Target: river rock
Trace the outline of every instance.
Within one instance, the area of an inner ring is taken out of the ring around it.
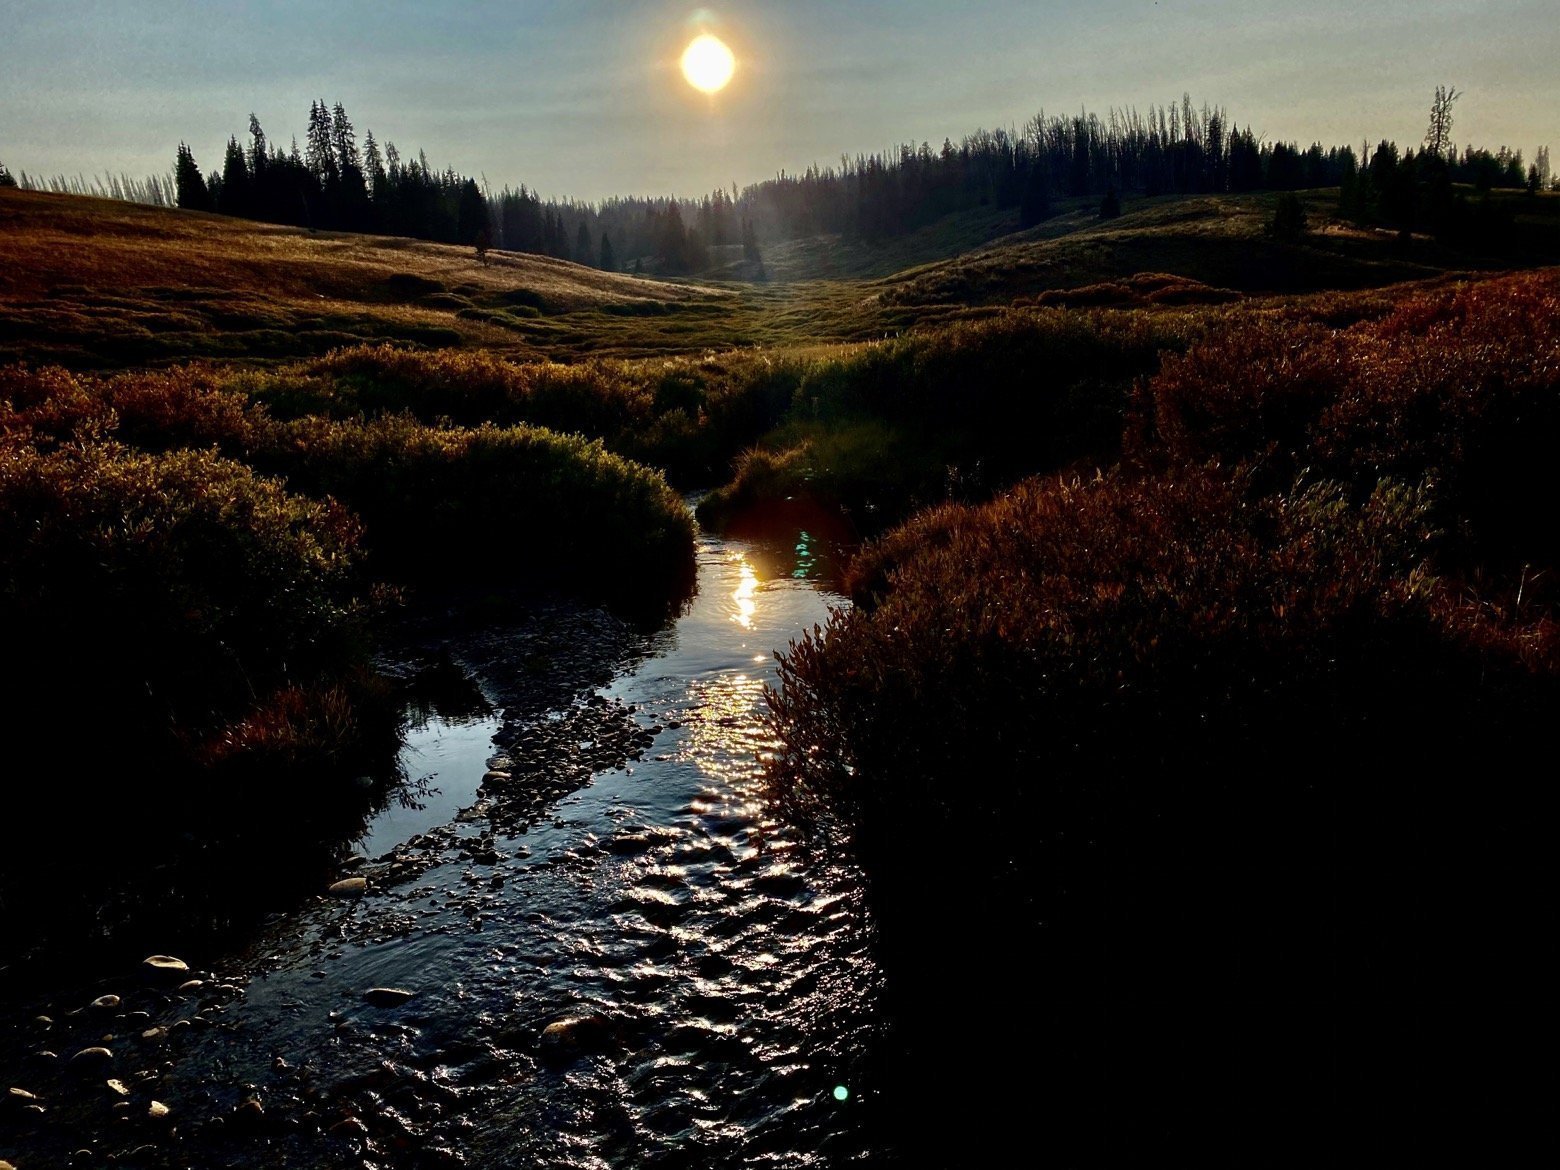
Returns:
[[[166,1119],[170,1115],[171,1111],[169,1107],[160,1102],[154,1100],[149,1103],[147,1113],[148,1119],[154,1121],[161,1121]]]
[[[180,959],[169,955],[152,955],[143,960],[141,967],[143,976],[152,982],[170,984],[179,983],[189,978],[190,970],[187,963]]]
[[[373,1007],[384,1008],[399,1006],[413,998],[416,993],[412,991],[398,988],[379,987],[367,990],[363,994],[363,999]]]
[[[205,981],[200,979],[190,979],[180,984],[176,989],[179,994],[188,995],[193,994],[201,990],[205,985]]]
[[[106,1083],[109,1090],[116,1095],[120,1097],[128,1097],[130,1093],[129,1089],[121,1080],[115,1079],[109,1079]]]
[[[0,1159],[0,1170],[16,1170],[12,1163],[3,1159]]]
[[[544,1028],[539,1042],[543,1057],[552,1060],[566,1060],[582,1054],[605,1051],[610,1045],[612,1037],[612,1025],[603,1015],[586,1015],[555,1020]]]
[[[36,1095],[26,1090],[16,1087],[10,1087],[7,1092],[6,1101],[8,1105],[17,1106],[37,1102]]]
[[[121,1006],[121,999],[118,995],[108,994],[97,998],[89,1005],[94,1011],[104,1012],[116,1010]]]
[[[100,1046],[94,1046],[85,1048],[75,1053],[70,1060],[70,1065],[73,1070],[87,1072],[95,1071],[112,1063],[114,1054],[108,1048]]]
[[[329,887],[328,894],[333,897],[344,898],[361,898],[366,892],[367,884],[366,879],[359,877],[352,877],[338,881]]]
[[[361,1120],[355,1117],[349,1117],[335,1123],[329,1128],[328,1133],[332,1136],[344,1138],[365,1138],[368,1134],[368,1128]]]

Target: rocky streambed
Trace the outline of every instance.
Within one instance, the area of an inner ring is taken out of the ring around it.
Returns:
[[[475,680],[493,709],[491,749],[430,784],[470,795],[449,818],[399,839],[382,824],[314,902],[270,922],[256,938],[202,970],[139,969],[30,1003],[4,1025],[0,1155],[22,1170],[38,1166],[603,1166],[820,1165],[871,1158],[879,983],[858,875],[804,855],[759,799],[759,755],[769,748],[760,710],[775,651],[825,616],[827,601],[806,578],[807,541],[778,549],[708,540],[700,548],[700,595],[679,622],[648,636],[598,612],[558,607],[515,621],[433,620],[417,635]]]

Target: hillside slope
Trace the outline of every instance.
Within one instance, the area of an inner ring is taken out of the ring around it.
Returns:
[[[1255,295],[1372,288],[1461,272],[1560,263],[1560,198],[1510,199],[1517,231],[1502,252],[1456,250],[1419,235],[1405,242],[1394,233],[1359,228],[1336,219],[1337,191],[1300,192],[1312,230],[1297,244],[1279,242],[1267,233],[1277,195],[1174,196],[1128,202],[1121,218],[1102,222],[1089,209],[1077,209],[963,255],[903,271],[883,282],[883,301],[901,307],[998,304],[1031,297],[1047,303],[1139,306],[1139,291],[1102,289],[1083,297],[1045,296],[1056,292],[1124,281],[1143,273],[1181,277],[1180,284]],[[1178,291],[1183,303],[1196,302],[1197,289],[1185,286]],[[1207,299],[1229,299],[1215,290]]]
[[[396,238],[305,231],[216,216],[71,196],[0,189],[0,238],[6,261],[0,268],[0,359],[56,360],[77,366],[114,366],[206,357],[268,358],[306,355],[365,340],[392,339],[432,345],[477,344],[521,353],[549,351],[557,317],[575,315],[602,319],[591,333],[611,335],[613,323],[643,332],[645,321],[721,313],[733,295],[698,285],[655,282],[537,256],[492,251],[484,265],[470,249]]]

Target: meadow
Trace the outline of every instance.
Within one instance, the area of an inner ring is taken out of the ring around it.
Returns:
[[[1532,745],[1555,675],[1552,525],[1556,276],[1503,274],[1514,255],[1353,227],[1332,214],[1336,193],[1302,193],[1312,230],[1298,242],[1272,238],[1273,195],[1140,199],[1106,222],[1081,200],[1025,232],[1010,211],[967,211],[884,243],[819,237],[769,249],[766,282],[699,277],[656,281],[532,256],[266,225],[30,192],[0,191],[9,262],[0,278],[0,411],[5,562],[0,607],[17,673],[38,683],[4,718],[27,772],[44,775],[82,722],[163,780],[75,809],[79,842],[105,860],[73,885],[60,866],[33,926],[69,901],[72,931],[99,913],[91,892],[133,842],[214,841],[281,783],[306,832],[325,836],[364,799],[356,780],[394,750],[399,697],[375,671],[375,644],[402,604],[454,587],[545,592],[655,620],[677,606],[691,583],[693,529],[679,492],[708,489],[697,518],[714,530],[759,535],[805,518],[847,546],[869,540],[844,581],[858,605],[789,653],[772,711],[784,749],[769,765],[776,806],[865,865],[891,943],[921,930],[1073,929],[1087,953],[1094,908],[1121,877],[1094,850],[1172,869],[1196,849],[1220,872],[1252,864],[1251,888],[1305,913],[1316,893],[1309,845],[1335,799],[1359,800],[1378,825],[1404,792],[1395,780],[1345,792],[1324,773],[1443,774],[1497,743]],[[971,921],[917,863],[930,835],[993,897]],[[1524,265],[1560,260],[1560,197],[1515,203]],[[1275,826],[1271,854],[1296,866],[1281,880],[1218,833],[1233,820]],[[1,895],[59,851],[46,841],[9,855]],[[1454,807],[1439,780],[1414,816],[1443,829]],[[1165,905],[1136,905],[1132,946],[1148,946]],[[1102,975],[1086,964],[1056,975],[1076,991]],[[1189,834],[1167,858],[1159,825]]]

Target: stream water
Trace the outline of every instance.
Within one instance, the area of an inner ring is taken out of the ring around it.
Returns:
[[[371,824],[363,845],[370,856],[400,858],[397,879],[358,903],[329,900],[275,924],[249,963],[261,971],[192,1060],[181,1061],[160,1090],[190,1112],[233,1118],[246,1097],[281,1104],[304,1123],[266,1138],[276,1164],[327,1164],[334,1153],[376,1165],[507,1167],[822,1165],[870,1157],[871,1053],[879,1030],[879,979],[858,874],[802,852],[761,801],[759,755],[769,748],[762,701],[779,649],[826,617],[832,598],[815,585],[819,556],[804,533],[792,548],[702,539],[698,594],[685,615],[642,647],[633,666],[569,709],[428,725],[412,733],[403,760],[409,776],[427,781],[420,808],[394,807]],[[590,760],[589,711],[622,713],[641,753],[520,819],[470,813],[490,764],[543,771],[560,744]],[[213,1165],[271,1165],[246,1138],[212,1148]],[[414,993],[404,1004],[376,1008],[363,992],[386,985]]]

